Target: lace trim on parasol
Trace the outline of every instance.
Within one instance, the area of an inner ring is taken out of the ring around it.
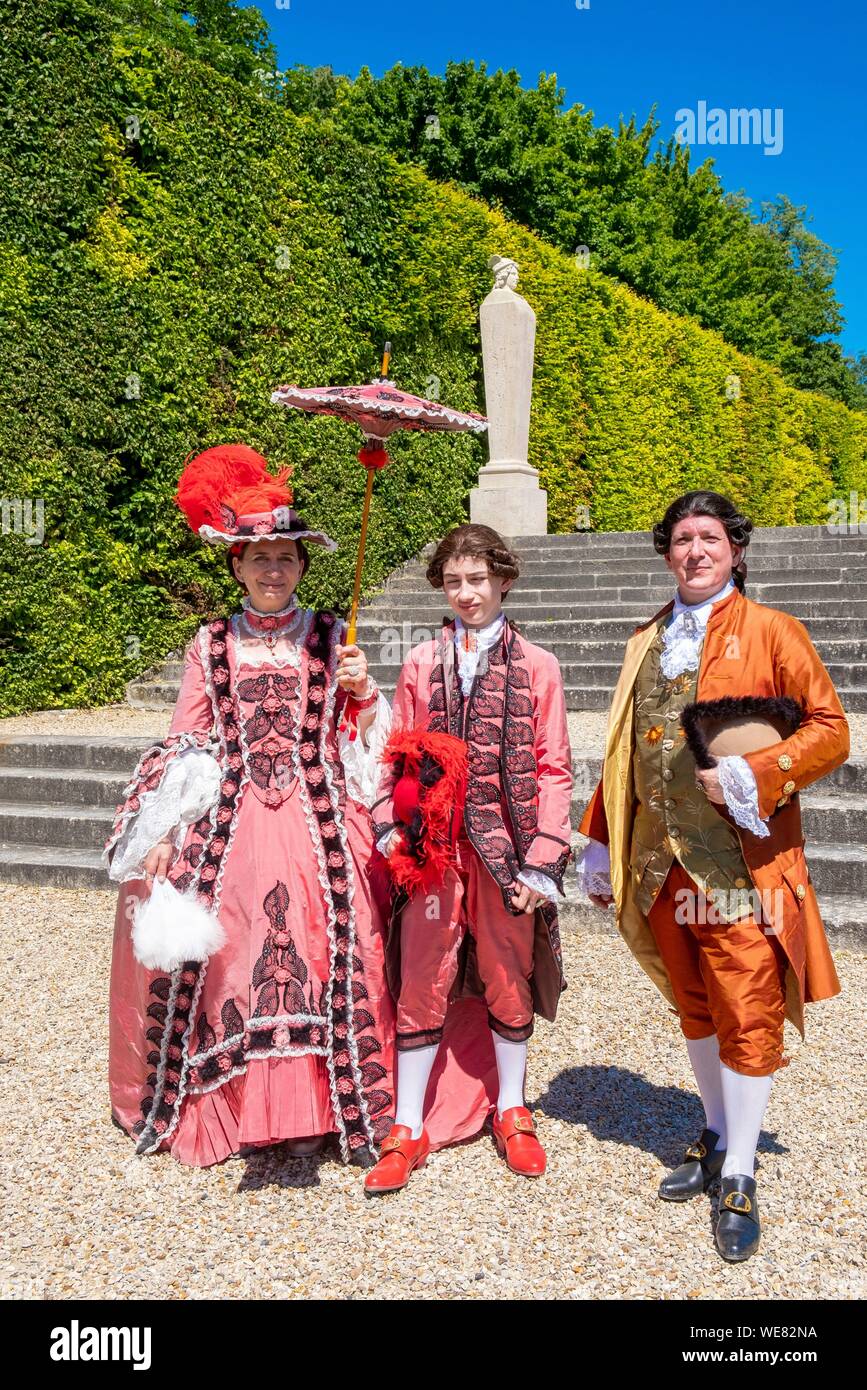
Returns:
[[[436,402],[425,401],[417,406],[409,405],[405,397],[398,401],[393,398],[398,394],[395,390],[389,399],[379,400],[374,397],[360,394],[359,389],[352,387],[331,388],[321,391],[314,389],[281,386],[271,393],[271,403],[303,406],[304,403],[313,402],[327,406],[337,399],[346,400],[358,405],[365,412],[380,416],[384,422],[397,421],[405,428],[412,428],[416,420],[421,420],[425,417],[441,419],[480,434],[488,428],[487,420],[472,413],[462,412]],[[297,403],[287,398],[302,388],[305,394],[298,396]]]

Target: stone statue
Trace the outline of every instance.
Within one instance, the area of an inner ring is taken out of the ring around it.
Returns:
[[[547,533],[547,494],[539,487],[537,471],[528,464],[528,447],[536,316],[528,302],[516,292],[519,268],[514,259],[494,254],[487,262],[494,275],[494,286],[481,306],[480,317],[490,458],[480,471],[478,487],[471,492],[471,520],[492,526],[506,536],[539,535]]]

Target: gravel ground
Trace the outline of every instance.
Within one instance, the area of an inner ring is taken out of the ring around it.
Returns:
[[[202,1171],[183,1167],[168,1155],[137,1159],[131,1141],[110,1122],[106,1090],[106,1005],[114,895],[105,891],[37,890],[0,883],[7,1003],[2,1012],[4,1256],[0,1295],[7,1298],[324,1298],[853,1299],[867,1295],[863,1222],[867,1185],[863,1165],[865,1039],[861,1001],[867,988],[867,955],[837,954],[844,994],[808,1010],[808,1045],[790,1032],[791,1065],[777,1077],[760,1147],[759,1179],[764,1231],[760,1253],[743,1266],[725,1266],[714,1252],[709,1199],[674,1207],[655,1199],[656,1183],[702,1125],[680,1032],[657,993],[616,937],[575,933],[565,940],[568,988],[557,1025],[541,1023],[531,1044],[528,1096],[549,1154],[549,1173],[536,1183],[511,1175],[487,1138],[436,1154],[403,1192],[374,1202],[363,1197],[360,1172],[329,1158],[291,1160],[283,1148]]]
[[[167,731],[171,717],[171,708],[147,710],[134,709],[126,705],[111,705],[100,709],[50,710],[0,720],[0,738],[40,733],[81,735],[102,734],[115,736],[122,735],[162,738]],[[600,756],[604,747],[607,713],[602,711],[568,713],[571,748]],[[854,714],[849,716],[852,739],[851,756],[867,757],[867,714]]]

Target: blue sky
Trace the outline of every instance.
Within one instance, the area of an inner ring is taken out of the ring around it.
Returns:
[[[781,193],[809,209],[812,230],[839,254],[836,288],[847,322],[840,340],[848,353],[867,352],[867,277],[864,272],[867,213],[867,80],[867,14],[861,0],[788,0],[717,0],[714,4],[666,0],[589,0],[589,8],[578,9],[575,0],[425,0],[418,3],[373,5],[354,0],[261,0],[258,6],[269,23],[282,68],[298,62],[354,74],[365,64],[377,75],[399,62],[441,72],[449,59],[486,61],[490,69],[516,68],[525,86],[535,86],[539,72],[556,73],[568,101],[592,109],[599,123],[616,124],[620,115],[644,118],[655,104],[663,135],[674,134],[679,109],[754,107],[782,112],[782,147],[778,155],[765,154],[761,143],[694,146],[693,166],[712,154],[726,190],[743,190],[757,206]],[[778,118],[770,117],[769,136],[780,136]]]

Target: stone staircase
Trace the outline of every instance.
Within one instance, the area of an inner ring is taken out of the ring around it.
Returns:
[[[670,597],[671,585],[644,533],[558,536],[520,541],[524,572],[507,608],[528,638],[553,650],[561,661],[571,710],[603,710],[610,697],[626,637],[639,619],[649,615]],[[0,739],[0,880],[71,887],[109,886],[98,860],[117,804],[141,751],[153,740],[139,737],[17,737]],[[867,536],[832,537],[821,528],[758,531],[750,551],[748,592],[761,601],[794,613],[807,625],[849,713],[867,713]],[[800,796],[811,873],[833,943],[867,951],[867,758],[855,758]],[[359,615],[359,641],[367,650],[373,673],[384,689],[392,691],[401,662],[410,647],[434,630],[444,610],[443,597],[425,586],[423,561],[413,561],[395,573]],[[176,697],[181,665],[172,657],[160,671],[130,686],[130,703],[145,706],[169,705]],[[601,748],[573,748],[573,828],[601,772]],[[570,884],[563,924],[613,930],[613,921],[583,904]]]
[[[528,639],[553,651],[561,663],[569,710],[606,710],[620,667],[624,643],[637,622],[650,616],[672,596],[673,584],[661,558],[655,555],[646,532],[580,533],[521,539],[518,546],[523,570],[507,601],[508,612]],[[822,527],[757,528],[748,549],[748,594],[759,601],[795,614],[807,626],[848,712],[867,712],[867,536],[833,536]],[[418,558],[392,574],[381,591],[366,602],[359,615],[358,641],[367,653],[372,675],[386,692],[392,694],[401,665],[412,646],[434,632],[447,608],[441,592],[432,590],[424,577],[425,561]],[[177,657],[128,688],[129,703],[143,707],[175,702],[182,665]]]

